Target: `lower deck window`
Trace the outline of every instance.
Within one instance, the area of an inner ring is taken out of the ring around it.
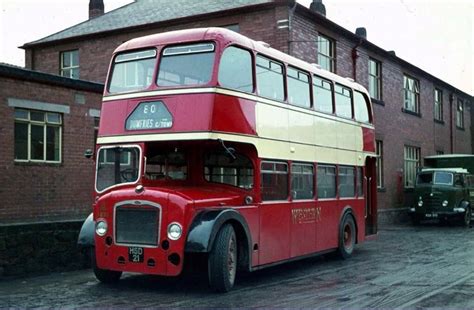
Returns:
[[[317,195],[319,199],[332,198],[336,197],[336,166],[318,165],[317,172]]]
[[[338,182],[339,196],[342,197],[354,197],[355,195],[355,171],[354,167],[343,167],[339,166]]]
[[[210,153],[205,156],[204,171],[206,180],[210,182],[226,184],[235,186],[246,189],[251,189],[253,186],[253,167],[249,158],[240,154],[235,154],[235,159],[227,154],[217,152],[219,153]]]
[[[288,166],[286,163],[278,162],[273,162],[263,161],[261,164],[261,195],[263,201],[286,200],[288,196]]]
[[[308,199],[313,198],[314,194],[314,169],[312,165],[308,164],[293,164],[291,167],[291,192],[293,200]]]

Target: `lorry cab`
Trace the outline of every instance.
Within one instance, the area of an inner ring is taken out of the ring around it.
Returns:
[[[469,174],[468,170],[463,168],[424,168],[419,171],[417,175],[414,191],[414,202],[409,211],[414,224],[419,224],[420,221],[426,219],[437,219],[444,222],[453,221],[465,226],[469,226],[472,218],[472,211],[471,206],[474,206],[474,175]]]

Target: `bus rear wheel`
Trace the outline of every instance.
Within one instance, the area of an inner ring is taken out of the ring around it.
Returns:
[[[355,246],[356,232],[354,220],[351,214],[346,213],[343,218],[340,225],[339,238],[338,253],[341,258],[346,259],[351,257],[353,251]]]
[[[234,230],[231,224],[225,224],[220,230],[217,235],[213,245],[212,250],[209,254],[208,261],[208,273],[210,288],[218,292],[227,292],[231,290],[234,285],[237,267],[237,251],[238,251],[236,235]]]
[[[122,272],[103,269],[99,268],[97,265],[96,259],[95,248],[91,246],[91,251],[90,255],[91,259],[91,263],[93,271],[96,277],[100,282],[109,284],[118,282],[121,278]]]

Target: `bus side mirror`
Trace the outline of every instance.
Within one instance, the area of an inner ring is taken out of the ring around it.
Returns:
[[[84,156],[84,157],[89,159],[93,157],[94,153],[91,149],[87,149],[86,151],[85,149]]]

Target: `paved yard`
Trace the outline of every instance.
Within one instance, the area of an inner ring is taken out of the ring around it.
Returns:
[[[427,224],[419,227],[403,226],[385,228],[380,231],[377,240],[368,242],[357,247],[353,257],[345,261],[329,256],[322,256],[267,269],[239,277],[234,290],[226,294],[217,294],[209,291],[204,277],[187,275],[177,278],[166,278],[126,274],[118,285],[108,286],[97,282],[90,270],[77,271],[30,278],[0,280],[0,307],[201,307],[278,307],[293,308],[297,307],[316,308],[405,308],[474,309],[474,229]]]

